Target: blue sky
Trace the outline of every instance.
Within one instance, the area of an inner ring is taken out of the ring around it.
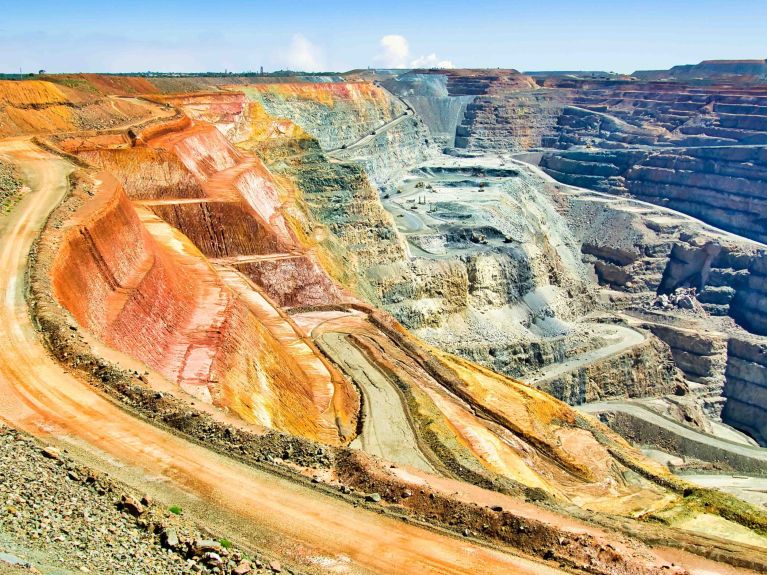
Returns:
[[[709,0],[580,1],[418,0],[381,0],[374,2],[340,0],[304,1],[189,0],[185,2],[89,0],[0,0],[0,72],[43,70],[51,72],[78,71],[205,71],[273,69],[344,70],[361,67],[452,65],[459,67],[512,67],[523,70],[560,69],[594,69],[625,72],[714,59],[767,58],[767,0]]]

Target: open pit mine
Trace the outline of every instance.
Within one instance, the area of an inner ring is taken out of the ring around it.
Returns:
[[[496,574],[699,575],[767,572],[767,111],[767,62],[716,61],[630,75],[502,70],[363,70],[334,75],[162,76],[46,75],[0,85],[0,573],[228,574]]]

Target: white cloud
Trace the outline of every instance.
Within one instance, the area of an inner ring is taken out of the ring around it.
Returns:
[[[418,68],[455,68],[455,66],[451,60],[440,60],[434,52],[433,52],[426,56],[422,56],[411,61],[411,67]]]
[[[421,56],[416,58],[411,58],[409,43],[407,39],[401,35],[387,35],[382,37],[380,41],[381,51],[375,59],[383,68],[455,68],[454,64],[448,60],[442,60],[433,52],[425,56]]]
[[[398,35],[386,35],[381,38],[380,43],[382,51],[376,59],[383,64],[383,67],[390,68],[404,68],[408,67],[407,61],[409,54],[409,45],[407,40],[404,36]]]
[[[290,47],[282,55],[281,59],[288,68],[292,70],[303,71],[324,71],[325,67],[323,51],[301,34],[293,34]]]

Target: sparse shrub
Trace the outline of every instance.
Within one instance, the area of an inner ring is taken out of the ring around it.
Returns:
[[[230,540],[223,538],[218,540],[220,541],[219,542],[222,547],[226,549],[231,549],[233,545],[233,544]]]

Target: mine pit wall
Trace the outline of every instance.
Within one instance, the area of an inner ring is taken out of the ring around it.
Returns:
[[[634,445],[650,445],[668,452],[684,457],[691,457],[708,462],[721,464],[739,473],[744,473],[763,477],[767,476],[767,466],[763,459],[733,450],[725,449],[717,445],[712,444],[699,437],[684,435],[646,420],[631,413],[619,410],[611,411],[609,409],[600,415],[600,419],[616,432],[630,441]]]
[[[762,216],[767,207],[767,147],[740,148],[734,147],[714,147],[648,151],[574,151],[550,152],[543,155],[540,166],[550,175],[562,183],[609,193],[629,193],[637,198],[685,213],[728,231],[762,242],[767,241],[767,225]]]
[[[259,159],[246,156],[232,146],[219,129],[201,121],[190,128],[148,140],[148,146],[163,158],[170,153],[172,167],[180,161],[203,194],[205,201],[188,203],[172,202],[150,204],[148,208],[165,221],[185,234],[207,258],[224,258],[246,256],[265,256],[305,250],[298,223],[289,221],[283,213],[283,198],[273,177]],[[290,302],[294,305],[312,305],[336,303],[349,297],[327,274],[318,263],[316,254],[306,254],[301,258],[283,259],[270,265],[275,275],[261,285],[275,302]],[[251,279],[257,282],[265,277],[259,270],[267,269],[266,264],[239,267],[240,271],[253,272]],[[274,280],[278,277],[300,279],[301,290],[286,291],[286,284]],[[324,297],[320,302],[321,291],[310,286],[325,286]],[[307,297],[307,301],[299,301],[302,295]],[[162,194],[153,199],[164,199]]]
[[[348,298],[336,284],[331,280],[314,260],[306,256],[298,256],[276,261],[262,261],[239,264],[233,264],[235,268],[243,273],[261,287],[278,306],[287,308],[294,307],[318,306],[341,302]]]
[[[475,151],[498,151],[521,150],[549,145],[565,100],[564,92],[558,90],[538,89],[532,79],[512,70],[476,70],[467,72],[435,71],[424,73],[415,71],[383,82],[384,86],[410,103],[425,123],[434,138],[440,145]]]
[[[713,332],[706,332],[658,323],[648,323],[644,325],[657,337],[670,347],[674,363],[681,370],[689,380],[718,387],[722,386],[724,372],[727,360],[727,340],[725,334]]]
[[[175,198],[191,199],[204,197],[204,193],[198,181],[175,154],[166,150],[143,147],[126,149],[99,149],[80,152],[78,156],[84,160],[112,174],[118,179],[128,195],[132,200]]]
[[[519,260],[497,254],[468,260],[447,262],[418,259],[412,261],[413,276],[404,272],[398,281],[381,282],[387,289],[383,293],[385,307],[415,334],[431,344],[512,377],[521,377],[546,366],[567,360],[572,353],[572,342],[564,338],[500,340],[496,341],[484,340],[474,337],[461,341],[443,335],[442,331],[477,309],[501,309],[505,306],[521,305],[521,296],[536,288],[535,278]],[[627,350],[576,369],[565,375],[536,384],[540,388],[561,400],[575,405],[590,401],[631,397],[659,396],[673,392],[678,384],[677,374],[667,347],[649,336],[646,341]],[[572,302],[574,315],[578,313],[577,302]],[[482,285],[483,278],[497,283]]]
[[[752,333],[760,335],[767,335],[767,253],[762,252],[756,257],[751,259],[748,268],[748,274],[742,277],[731,303],[731,314],[739,324]]]
[[[654,397],[673,393],[679,384],[677,371],[667,346],[651,337],[642,343],[616,355],[602,359],[592,364],[570,371],[565,374],[555,378],[536,383],[536,387],[571,405],[612,399]]]
[[[479,96],[472,102],[468,104],[461,122],[456,131],[455,147],[478,151],[519,151],[548,146],[551,142],[551,137],[563,106],[563,99],[559,94],[546,90],[527,90],[500,96]]]
[[[313,402],[312,390],[304,375],[269,333],[205,264],[199,267],[186,265],[154,241],[140,222],[134,208],[116,181],[106,174],[102,174],[95,198],[86,202],[62,237],[52,272],[55,296],[80,324],[112,347],[144,362],[173,382],[184,385],[186,390],[198,389],[215,404],[233,410],[247,421],[330,443],[339,442],[336,421],[328,421]]]
[[[241,88],[248,98],[260,103],[269,115],[278,118],[288,118],[317,139],[324,150],[335,149],[341,144],[352,144],[380,126],[395,119],[405,111],[405,105],[382,89],[369,82],[308,83],[295,83],[255,84]]]
[[[576,230],[576,235],[585,235],[584,251],[594,264],[601,283],[623,291],[669,292],[679,286],[694,286],[699,288],[698,298],[705,310],[713,316],[730,316],[747,331],[757,335],[767,335],[767,255],[750,242],[733,239],[717,239],[695,231],[694,226],[657,228],[656,244],[642,247],[642,235],[635,232],[638,217],[618,211],[606,212],[623,219],[614,225],[624,235],[615,236],[603,222],[598,202],[592,205],[586,200],[576,200],[567,207],[567,217],[574,222],[592,222],[593,230]],[[756,365],[743,370],[743,362],[755,363],[750,356],[742,357],[745,344],[739,342],[739,338],[748,336],[743,331],[729,342],[723,333],[697,331],[669,324],[664,318],[653,321],[651,313],[642,325],[669,346],[676,365],[687,379],[707,386],[700,391],[704,408],[709,415],[744,431],[764,442],[764,430],[754,428],[751,422],[763,419],[767,402],[760,399],[761,380],[752,373],[760,368]],[[624,152],[572,152],[568,158],[576,158],[583,154],[589,157],[626,156]],[[605,247],[639,245],[639,251],[609,251]],[[593,172],[601,168],[573,160],[572,166],[585,166]],[[593,238],[587,235],[597,230]],[[724,397],[719,396],[724,385]],[[589,182],[575,181],[582,185]]]
[[[287,251],[287,246],[276,237],[268,227],[255,219],[248,211],[248,206],[238,202],[204,202],[184,204],[161,204],[151,206],[151,210],[162,219],[185,234],[205,256],[211,258],[222,258],[248,254],[264,254],[281,253]]]
[[[432,156],[437,149],[425,124],[416,116],[406,117],[399,123],[377,133],[370,143],[359,149],[338,149],[340,145],[350,146],[373,131],[405,114],[406,105],[384,89],[367,82],[344,83],[266,84],[249,86],[242,89],[248,98],[261,105],[270,116],[289,119],[318,141],[323,150],[333,150],[339,159],[362,163],[371,182],[380,187],[390,184],[390,180],[404,169]]]
[[[381,82],[384,87],[406,101],[413,109],[427,127],[431,136],[440,147],[452,148],[455,144],[457,127],[462,123],[467,105],[474,101],[475,95],[462,95],[454,96],[449,94],[447,77],[443,75],[411,72],[394,78],[385,80]]]
[[[584,241],[584,251],[594,258],[596,272],[602,283],[626,291],[646,290],[669,294],[677,287],[697,287],[699,301],[710,314],[718,316],[730,316],[750,332],[762,335],[767,333],[767,283],[767,259],[757,246],[746,241],[718,239],[703,232],[695,232],[694,226],[674,229],[664,227],[649,220],[644,225],[657,233],[658,241],[640,253],[610,253],[607,245],[596,245],[600,238]],[[626,158],[637,153],[626,154],[622,152],[568,152],[564,163],[560,163],[558,155],[544,155],[543,162],[573,170],[597,172],[602,169],[593,163],[579,161],[580,157]],[[572,175],[549,168],[543,168],[551,175],[567,184],[614,192],[610,187],[610,177]],[[568,208],[576,216],[587,207]],[[677,177],[684,178],[687,174],[679,173]],[[742,231],[736,227],[732,229],[736,233]],[[753,149],[745,149],[750,153],[755,153]],[[759,186],[767,185],[762,181]]]
[[[166,133],[141,133],[141,140],[148,143],[151,148],[158,148],[173,151],[196,179],[204,184],[214,173],[234,167],[241,159],[240,155],[215,127],[209,124],[200,123],[177,131],[174,127]]]
[[[561,206],[576,235],[583,241],[584,257],[594,264],[600,283],[621,291],[654,294],[659,291],[667,293],[681,286],[699,287],[698,298],[705,310],[712,316],[730,316],[746,330],[758,334],[767,333],[767,283],[763,279],[767,273],[767,257],[751,242],[709,235],[692,224],[676,224],[665,227],[655,223],[654,216],[645,217],[639,214],[577,197],[562,200]],[[735,360],[728,359],[727,336],[720,332],[695,329],[694,325],[679,326],[672,323],[664,316],[645,310],[641,326],[649,330],[669,346],[676,366],[681,369],[687,379],[706,386],[696,390],[708,415],[735,424],[732,414],[737,408],[722,409],[725,398],[720,396],[725,379],[725,367]],[[733,406],[737,401],[737,391],[728,391],[726,395]]]
[[[181,108],[187,116],[193,120],[206,122],[214,125],[230,142],[237,142],[247,139],[250,132],[250,124],[248,120],[246,111],[248,102],[245,94],[235,91],[229,92],[219,91],[217,92],[201,92],[184,94],[162,95],[154,95],[147,98],[152,101]],[[231,90],[236,90],[237,86],[233,86]]]
[[[765,113],[767,109],[767,91],[764,87],[742,88],[727,86],[693,86],[677,83],[627,83],[580,81],[564,87],[568,104],[565,108],[552,136],[551,147],[567,148],[572,145],[590,144],[605,149],[618,149],[633,145],[722,146],[737,144],[767,144]]]
[[[400,123],[376,135],[371,143],[360,148],[347,150],[340,150],[336,152],[336,157],[348,161],[358,162],[363,166],[371,182],[380,188],[392,191],[399,182],[399,178],[409,168],[434,156],[437,151],[436,147],[427,128],[420,119],[414,116],[410,116]]]
[[[727,399],[722,412],[722,419],[732,426],[748,434],[759,442],[760,446],[767,447],[767,338],[747,337],[738,336],[729,339],[727,366],[724,393]]]
[[[309,218],[327,228],[322,248],[327,249],[334,260],[326,269],[332,269],[341,262],[346,285],[350,285],[369,301],[379,304],[381,293],[374,285],[378,267],[405,260],[406,249],[403,239],[396,231],[393,217],[383,208],[377,191],[371,184],[361,166],[355,164],[329,162],[322,153],[316,141],[309,139],[301,145],[306,150],[289,170],[279,167],[281,162],[277,163],[279,174],[291,178],[300,194]],[[276,147],[266,153],[278,158],[283,154],[292,155],[292,149],[281,151]]]

